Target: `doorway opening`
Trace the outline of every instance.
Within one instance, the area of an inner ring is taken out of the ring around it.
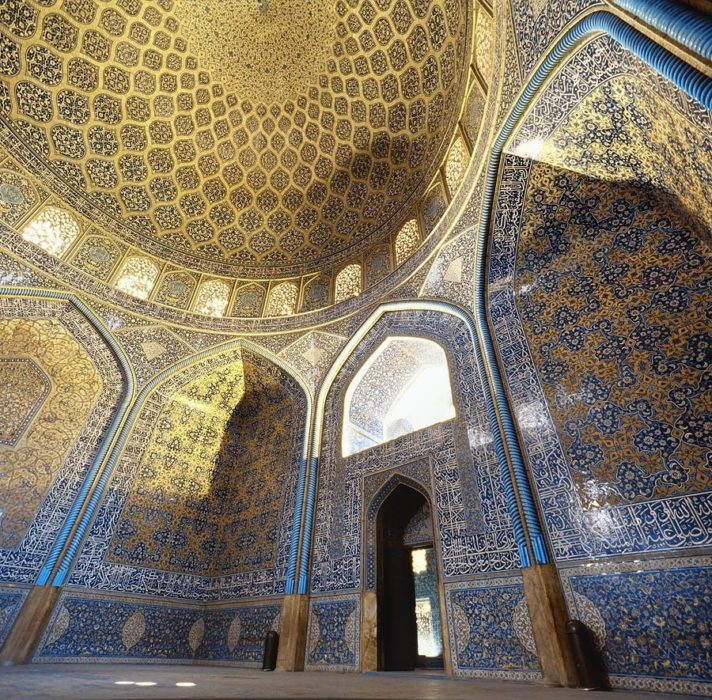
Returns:
[[[435,551],[432,542],[419,542],[416,546],[406,541],[406,532],[414,519],[424,512],[430,515],[426,497],[418,491],[404,484],[399,484],[382,504],[377,517],[378,560],[377,583],[378,611],[377,628],[378,650],[378,671],[412,671],[419,668],[443,668],[441,621]]]

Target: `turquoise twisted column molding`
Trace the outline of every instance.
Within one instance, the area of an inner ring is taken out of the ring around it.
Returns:
[[[36,585],[46,585],[49,581],[60,557],[83,509],[115,436],[127,413],[135,391],[135,378],[128,358],[99,318],[78,298],[70,293],[38,289],[2,286],[0,290],[0,297],[16,296],[58,300],[67,302],[79,311],[102,337],[118,362],[124,378],[123,395],[122,401],[115,413],[112,423],[102,441],[93,461],[50,552],[36,580]]]
[[[279,367],[295,379],[304,392],[307,400],[307,412],[305,423],[302,458],[300,468],[300,482],[305,479],[306,460],[305,456],[308,449],[313,398],[312,394],[303,378],[279,358],[260,347],[247,340],[241,339],[225,343],[183,359],[159,373],[143,388],[131,406],[128,416],[122,425],[87,506],[77,526],[71,541],[65,552],[51,585],[58,586],[63,585],[69,572],[98,505],[103,496],[114,468],[146,400],[153,390],[169,377],[190,365],[235,348],[244,348],[263,357]],[[296,571],[297,547],[292,536],[288,570]],[[292,575],[292,590],[294,587],[294,575]]]
[[[308,392],[308,421],[305,427],[302,456],[295,500],[295,509],[293,519],[290,552],[285,593],[290,594],[297,592],[297,571],[299,552],[305,526],[304,518],[310,518],[310,510],[305,500],[307,490],[306,485],[307,475],[311,472],[308,468],[309,462],[309,449],[311,444],[314,421],[313,404],[311,392]]]
[[[611,4],[633,15],[649,26],[666,35],[707,61],[712,61],[712,17],[703,14],[692,7],[683,5],[677,0],[610,0]]]
[[[300,551],[300,565],[298,587],[298,594],[307,594],[309,559],[310,553],[314,514],[315,497],[319,459],[319,454],[311,456],[310,462],[309,479],[306,501],[304,524],[301,550]]]
[[[525,515],[525,519],[534,548],[537,562],[541,564],[548,563],[548,555],[539,517],[531,490],[513,418],[510,410],[491,335],[485,294],[487,266],[486,254],[488,247],[495,193],[502,153],[507,142],[514,133],[521,118],[545,83],[583,40],[598,33],[606,33],[628,50],[643,60],[708,109],[712,109],[712,81],[682,60],[671,54],[607,11],[597,11],[583,18],[570,28],[551,50],[531,78],[514,105],[494,142],[487,170],[477,248],[475,275],[475,312],[484,358],[494,394]]]
[[[467,326],[483,388],[488,418],[494,441],[509,513],[513,525],[514,535],[522,566],[527,567],[531,565],[527,535],[520,514],[518,501],[504,447],[504,438],[500,430],[493,398],[489,391],[484,371],[485,367],[473,320],[467,312],[451,303],[439,301],[420,300],[388,303],[377,308],[362,325],[341,351],[327,374],[317,398],[313,434],[312,450],[304,527],[300,559],[298,593],[303,594],[307,593],[313,522],[320,451],[323,434],[323,420],[327,396],[336,377],[350,355],[380,319],[386,314],[403,311],[434,311],[454,316],[463,321]]]

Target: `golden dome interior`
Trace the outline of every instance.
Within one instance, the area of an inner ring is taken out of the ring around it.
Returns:
[[[98,3],[91,0],[7,4],[0,40],[2,143],[10,152],[20,152],[61,203],[86,217],[95,227],[85,256],[122,256],[127,243],[160,263],[170,260],[183,287],[192,272],[260,280],[283,279],[326,271],[334,275],[371,247],[397,233],[422,198],[447,149],[458,116],[468,74],[468,15],[464,0],[269,0],[265,7],[256,1],[128,0]],[[180,306],[167,291],[163,302]]]

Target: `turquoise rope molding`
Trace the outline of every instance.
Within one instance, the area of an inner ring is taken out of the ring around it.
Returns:
[[[546,80],[558,69],[580,42],[597,33],[606,33],[708,109],[712,109],[712,82],[704,75],[607,11],[597,11],[579,20],[557,43],[531,78],[510,113],[493,145],[487,172],[480,225],[475,276],[475,311],[481,337],[475,334],[474,346],[480,372],[488,370],[515,476],[536,561],[541,565],[550,562],[547,549],[499,368],[489,327],[485,296],[486,278],[486,258],[494,196],[503,148],[523,115]],[[700,55],[709,56],[709,24],[696,12],[694,22],[681,19],[690,9],[662,2],[655,2],[658,12],[653,25]],[[323,403],[322,396],[334,380],[333,366],[322,388],[317,407],[304,529],[300,559],[299,593],[307,593],[308,574],[316,483],[322,428]],[[626,3],[633,12],[644,18],[643,10],[648,8],[648,1],[630,0]],[[524,547],[523,566],[529,565],[528,553]],[[496,438],[500,436],[499,424],[492,430]],[[489,420],[490,398],[486,396]],[[407,308],[419,308],[417,301]],[[509,478],[509,470],[500,469]]]
[[[304,496],[307,466],[307,459],[303,456],[300,462],[300,469],[295,500],[295,510],[292,525],[292,530],[290,548],[290,554],[288,562],[287,579],[285,587],[285,592],[292,595],[295,591],[295,584],[300,533],[301,527],[301,517],[303,510]],[[304,444],[308,444],[308,437]]]
[[[313,523],[320,449],[323,433],[323,418],[328,394],[336,377],[354,350],[384,315],[404,311],[434,311],[457,317],[466,324],[472,345],[482,384],[488,418],[494,441],[509,513],[512,521],[515,541],[523,568],[531,566],[531,560],[526,533],[520,516],[518,503],[504,447],[504,438],[500,430],[494,403],[484,372],[484,363],[473,320],[466,311],[448,302],[420,300],[414,301],[386,303],[373,312],[342,350],[330,369],[323,383],[317,400],[305,518],[300,561],[298,594],[307,594]]]
[[[143,388],[131,407],[128,417],[124,423],[86,508],[52,582],[52,586],[62,586],[71,568],[98,504],[103,496],[108,483],[119,457],[148,396],[158,385],[187,366],[232,349],[244,348],[261,356],[281,368],[296,380],[304,392],[307,400],[307,413],[304,433],[303,456],[307,452],[310,429],[312,395],[302,377],[298,375],[280,359],[249,341],[243,339],[228,342],[184,359],[159,373]],[[288,563],[288,570],[296,571],[297,548],[293,536]],[[299,480],[303,481],[305,477],[306,458],[302,457]],[[294,589],[294,573],[292,573],[291,588]],[[288,579],[287,586],[291,585]]]
[[[690,6],[685,6],[675,0],[611,0],[611,4],[638,17],[642,22],[667,35],[675,41],[683,45],[707,61],[712,61],[712,17],[703,14]]]
[[[309,480],[304,525],[304,532],[302,540],[301,556],[298,587],[298,594],[306,594],[308,586],[308,577],[309,559],[311,548],[311,544],[315,498],[319,460],[319,456],[312,456],[310,462]]]
[[[481,336],[484,358],[492,384],[524,511],[526,523],[533,543],[537,562],[543,564],[548,563],[548,556],[539,518],[530,486],[498,363],[490,330],[486,301],[487,251],[496,188],[503,149],[527,109],[546,81],[583,40],[597,33],[606,33],[628,50],[670,80],[688,95],[697,100],[708,109],[712,109],[712,81],[694,68],[673,55],[608,11],[597,11],[581,19],[559,40],[533,75],[510,112],[493,145],[486,177],[477,248],[475,276],[475,314]]]
[[[114,414],[114,418],[102,441],[95,457],[45,562],[36,581],[36,585],[46,585],[68,540],[108,452],[114,436],[124,418],[131,403],[135,388],[134,376],[127,356],[101,321],[81,300],[71,293],[15,287],[2,286],[0,290],[0,296],[5,297],[14,296],[66,301],[79,311],[102,337],[118,362],[124,378],[123,395],[122,402]]]

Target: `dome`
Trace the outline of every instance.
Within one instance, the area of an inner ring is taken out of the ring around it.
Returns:
[[[4,11],[15,13],[2,36],[2,110],[6,118],[1,140],[12,152],[20,152],[62,202],[96,223],[102,234],[183,270],[248,280],[278,280],[330,270],[335,274],[355,257],[399,230],[425,192],[443,157],[454,130],[467,80],[469,13],[461,0],[161,0],[157,2],[72,0],[62,3],[13,4]]]

